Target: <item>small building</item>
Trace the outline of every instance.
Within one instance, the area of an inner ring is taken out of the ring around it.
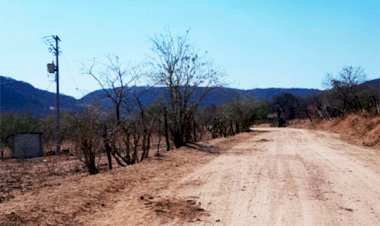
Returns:
[[[26,158],[30,158],[39,157],[43,156],[43,134],[41,133],[19,133],[21,134],[16,134],[12,135],[9,137],[11,146],[12,157],[15,158],[21,159]]]

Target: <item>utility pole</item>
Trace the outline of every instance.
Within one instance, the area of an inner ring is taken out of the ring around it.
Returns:
[[[57,35],[53,36],[53,37],[55,41],[55,46],[54,50],[56,58],[56,102],[56,112],[57,116],[56,121],[56,154],[60,154],[61,150],[60,143],[60,101],[59,82],[59,44],[58,46],[59,41],[61,41]]]
[[[55,71],[56,89],[56,154],[60,154],[61,150],[60,139],[60,102],[59,81],[59,57],[58,57],[60,53],[59,44],[60,38],[56,35],[52,35],[52,39],[53,38],[55,42],[55,46],[50,42],[52,41],[50,37],[45,38],[47,42],[48,42],[50,46],[49,50],[55,55],[56,59],[56,65],[53,63],[47,65],[49,74],[50,73],[54,73]]]

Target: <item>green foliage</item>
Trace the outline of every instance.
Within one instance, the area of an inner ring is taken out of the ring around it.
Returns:
[[[270,107],[268,102],[266,101],[261,101],[256,103],[255,103],[253,107],[253,113],[252,118],[253,116],[253,123],[258,123],[265,122],[267,119],[267,115],[268,117]]]
[[[30,115],[22,115],[14,113],[0,113],[0,144],[3,146],[9,146],[8,139],[7,139],[10,135],[18,133],[22,133],[39,132],[40,128],[38,119]]]
[[[248,98],[244,99],[237,98],[237,100],[233,101],[228,104],[220,106],[215,106],[208,108],[205,112],[205,117],[209,119],[209,123],[208,127],[207,127],[213,138],[224,136],[228,136],[237,134],[241,132],[249,131],[250,127],[255,123],[263,122],[266,119],[269,112],[269,107],[268,103],[263,101],[257,102],[253,100]]]
[[[71,116],[70,113],[66,112],[61,112],[60,121],[60,136],[62,141],[65,140],[74,140],[75,138],[75,131],[76,125],[73,121]],[[40,125],[40,129],[43,133],[44,135],[45,143],[48,143],[55,142],[56,132],[56,117],[55,115],[51,115],[40,119],[39,123]]]
[[[272,103],[272,108],[274,108],[273,110],[277,112],[278,119],[279,118],[281,118],[287,120],[291,120],[299,117],[299,112],[301,112],[301,100],[295,96],[291,94],[287,93],[285,93],[275,97]]]

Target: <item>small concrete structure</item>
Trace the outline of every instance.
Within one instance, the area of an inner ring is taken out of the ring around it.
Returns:
[[[41,133],[22,133],[20,134],[15,134],[11,136],[10,135],[10,140],[12,153],[12,157],[20,159],[27,158],[39,157],[43,156],[43,134]]]

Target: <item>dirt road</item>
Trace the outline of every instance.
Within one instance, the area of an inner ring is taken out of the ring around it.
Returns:
[[[156,195],[150,198],[142,197],[136,204],[137,209],[131,212],[130,208],[133,204],[130,199],[122,200],[113,208],[93,218],[92,225],[126,225],[135,223],[149,225],[165,224],[170,225],[187,224],[204,225],[380,225],[380,156],[378,151],[351,145],[338,139],[337,135],[329,133],[297,129],[276,129],[268,128],[256,130],[257,135],[253,135],[224,152],[214,159],[178,180],[157,191],[151,193]],[[190,220],[184,221],[179,217],[168,217],[172,215],[191,214],[195,212],[199,212]],[[183,205],[178,203],[183,199]]]

